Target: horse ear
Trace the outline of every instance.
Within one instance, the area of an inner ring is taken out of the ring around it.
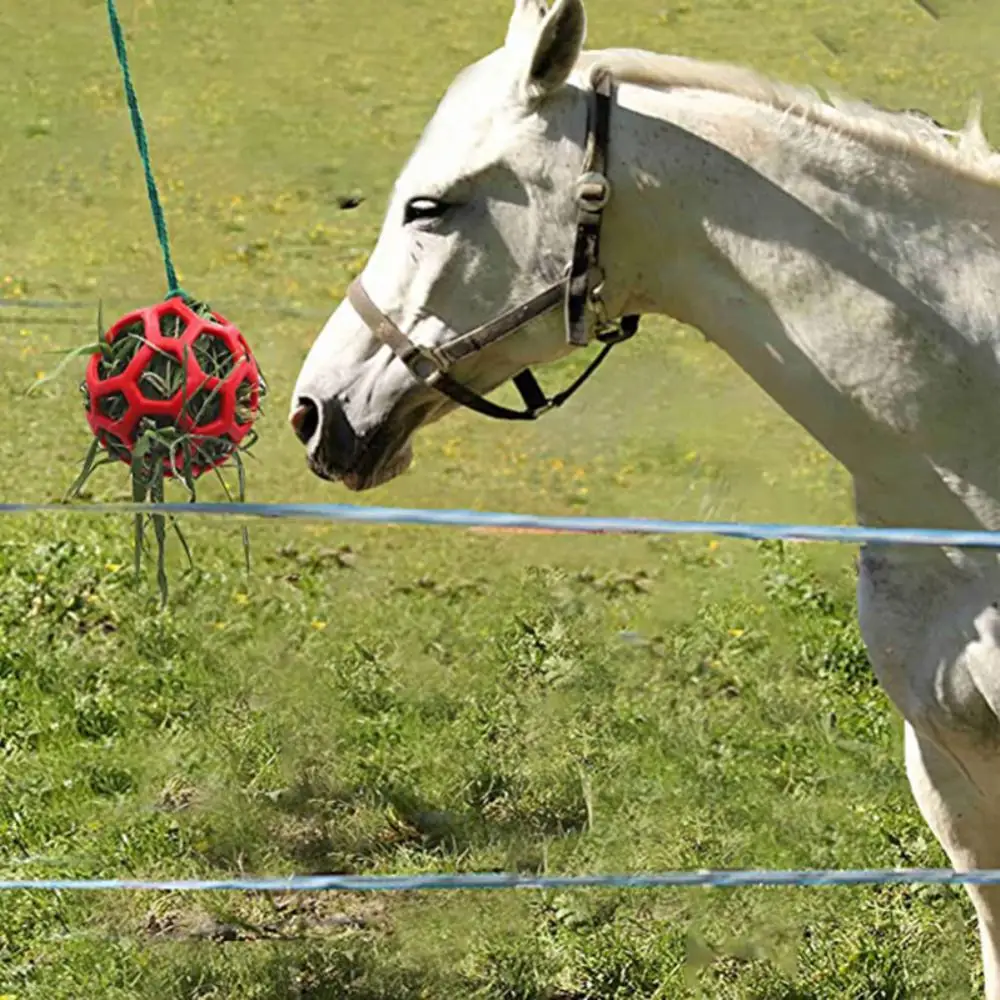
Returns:
[[[563,85],[580,57],[586,34],[586,14],[582,0],[556,0],[553,6],[535,25],[531,35],[527,34],[525,27],[530,11],[520,15],[525,19],[511,40],[511,44],[524,46],[526,73],[524,84],[526,95],[530,100],[540,100]],[[543,0],[519,0],[517,8],[544,8]]]
[[[548,6],[545,0],[515,0],[513,13],[509,22],[505,46],[512,49],[521,49],[533,44],[540,27],[548,12]]]

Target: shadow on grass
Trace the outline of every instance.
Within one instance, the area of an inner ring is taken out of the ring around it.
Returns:
[[[539,796],[535,789],[518,787],[516,776],[488,770],[479,772],[469,783],[462,805],[457,809],[429,800],[412,787],[397,783],[348,790],[306,780],[285,790],[268,810],[275,822],[268,822],[282,852],[317,874],[345,873],[383,864],[401,849],[433,856],[461,857],[502,844],[507,854],[506,865],[520,871],[539,872],[543,861],[538,842],[581,834],[587,829],[588,815],[584,791],[579,782],[545,789],[547,795]]]

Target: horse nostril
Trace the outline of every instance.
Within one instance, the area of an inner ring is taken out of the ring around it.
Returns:
[[[299,397],[297,408],[290,417],[290,422],[297,437],[304,445],[308,445],[315,435],[319,427],[320,419],[320,413],[319,408],[315,401],[307,397]]]

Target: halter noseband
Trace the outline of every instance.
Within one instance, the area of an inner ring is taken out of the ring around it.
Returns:
[[[522,304],[439,347],[417,346],[371,299],[358,276],[348,288],[347,298],[374,337],[390,348],[417,379],[464,406],[488,417],[507,420],[532,420],[566,402],[595,372],[614,346],[632,337],[638,329],[639,316],[628,315],[615,322],[608,319],[602,296],[604,275],[600,262],[600,238],[603,213],[612,193],[606,173],[612,93],[611,76],[598,66],[592,74],[589,95],[587,135],[583,168],[576,185],[577,223],[573,255],[565,277]],[[587,307],[591,307],[597,318],[596,340],[605,345],[580,376],[560,393],[548,398],[528,368],[513,378],[526,407],[520,411],[497,405],[454,379],[447,370],[466,357],[508,337],[533,320],[563,304],[567,341],[572,346],[587,346]]]

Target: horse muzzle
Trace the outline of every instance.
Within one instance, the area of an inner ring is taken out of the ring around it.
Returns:
[[[340,482],[353,491],[367,490],[383,484],[399,475],[409,467],[413,458],[409,440],[419,421],[401,420],[392,415],[377,430],[363,437],[356,433],[339,402],[335,400],[321,401],[309,396],[298,396],[289,419],[293,431],[306,448],[308,466],[316,476],[330,482]]]

